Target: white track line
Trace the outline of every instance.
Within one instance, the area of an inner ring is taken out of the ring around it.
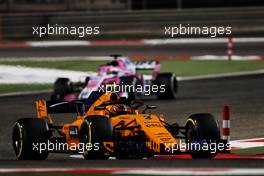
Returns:
[[[264,138],[252,138],[254,139],[249,139],[235,140],[230,142],[230,145],[233,147],[243,149],[248,148],[263,147],[264,147],[264,142],[261,141],[264,140]],[[260,142],[257,142],[258,141]]]
[[[54,83],[57,77],[69,77],[71,80],[76,81],[80,81],[81,77],[84,80],[86,76],[90,76],[94,74],[94,72],[89,72],[73,71],[56,69],[40,68],[36,68],[21,66],[1,65],[0,66],[0,84],[15,84],[19,83],[26,84],[38,83],[41,84],[50,83]]]
[[[192,56],[190,60],[223,60],[227,61],[228,59],[228,57],[227,56],[223,56],[207,55],[203,55],[199,56]],[[258,56],[248,55],[250,56],[244,56],[232,55],[232,61],[247,61],[262,60],[262,57]]]
[[[175,169],[169,168],[118,168],[1,168],[0,173],[37,173],[44,172],[54,173],[58,172],[63,173],[76,173],[80,172],[85,173],[87,174],[92,173],[95,171],[98,173],[107,171],[107,173],[112,174],[118,174],[141,175],[263,175],[264,173],[264,169],[250,168],[241,168],[243,169],[235,168],[179,168]]]
[[[49,62],[66,61],[74,61],[78,60],[91,61],[108,61],[113,60],[113,58],[109,56],[95,56],[83,57],[79,56],[71,57],[66,56],[61,56],[59,57],[35,57],[17,58],[10,57],[0,58],[1,63],[2,62],[11,62],[24,61],[41,62],[45,61]]]
[[[191,38],[185,39],[173,38],[169,38],[167,39],[147,39],[139,40],[138,43],[140,45],[154,45],[175,44],[191,44],[210,43],[227,43],[228,39],[226,38]],[[97,42],[85,41],[78,41],[74,40],[70,41],[64,40],[66,41],[44,41],[36,42],[38,41],[28,42],[24,42],[30,47],[45,47],[64,46],[82,46],[99,45],[95,43]],[[264,38],[234,38],[234,43],[240,43],[259,42],[264,42]],[[108,43],[107,39],[106,41],[100,41],[100,45],[103,45],[104,42],[107,44]],[[116,44],[118,44],[122,45],[122,43],[118,40],[116,40]],[[111,41],[111,43],[115,44],[115,41]],[[136,41],[135,43],[132,44],[136,44]],[[126,44],[125,41],[124,44]]]
[[[128,174],[147,175],[263,175],[264,173],[264,169],[219,169],[212,168],[206,169],[207,168],[193,169],[186,168],[184,169],[165,169],[159,168],[161,169],[132,169],[127,172],[122,171],[118,172],[113,172],[116,174]]]
[[[35,41],[31,42],[27,42],[30,46],[35,47],[47,47],[62,46],[60,47],[67,46],[86,46],[90,45],[90,42],[86,41],[80,41],[74,40],[72,41],[41,41],[37,42]]]
[[[178,81],[188,81],[197,80],[208,79],[225,78],[238,77],[243,76],[247,76],[260,74],[264,74],[264,69],[260,69],[262,70],[250,71],[237,72],[231,73],[224,73],[208,75],[195,76],[181,77],[177,77]]]
[[[237,142],[246,142],[259,141],[264,140],[264,138],[262,137],[260,138],[254,138],[248,139],[234,140]]]
[[[233,142],[231,141],[230,143],[231,147],[239,148],[242,149],[251,148],[260,147],[264,147],[264,142],[237,142],[233,141]]]
[[[48,90],[31,91],[17,92],[10,93],[6,93],[0,94],[0,97],[4,97],[15,96],[30,95],[41,94],[47,93],[51,93],[53,91],[51,90],[48,89]]]
[[[226,43],[228,42],[228,38],[189,38],[187,39],[148,39],[144,40],[144,44],[156,45],[171,44],[193,44],[210,43]],[[243,43],[260,42],[264,42],[264,38],[234,38],[233,42],[236,43]]]

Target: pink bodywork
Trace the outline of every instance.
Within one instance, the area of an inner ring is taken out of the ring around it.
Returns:
[[[77,95],[74,93],[70,93],[72,94],[69,94],[64,97],[64,101],[68,101],[69,102],[77,99]]]
[[[132,68],[129,68],[129,65],[125,63],[126,62],[122,59],[116,59],[118,60],[114,60],[119,64],[117,66],[109,65],[103,65],[98,68],[97,72],[99,75],[103,75],[112,73],[113,72],[117,72],[123,76],[127,76],[134,75],[136,74],[136,70]]]
[[[143,61],[142,64],[139,61],[138,65],[133,62],[131,62],[128,58],[124,57],[119,57],[110,63],[105,65],[100,66],[97,70],[97,75],[91,77],[88,83],[79,95],[72,94],[67,95],[64,99],[67,101],[72,100],[79,98],[85,97],[88,91],[88,93],[94,90],[99,90],[100,85],[111,84],[120,84],[120,77],[127,76],[134,76],[138,79],[140,84],[145,85],[147,81],[146,78],[144,78],[143,74],[137,73],[137,68],[140,69],[148,69],[152,70],[152,73],[151,80],[155,80],[160,71],[160,66],[159,62],[146,63],[150,61]]]
[[[125,57],[120,57],[115,60],[112,62],[116,62],[115,65],[108,64],[104,65],[101,65],[97,70],[97,72],[98,76],[113,75],[109,77],[107,77],[100,83],[103,84],[110,84],[115,82],[117,84],[121,83],[120,82],[120,77],[123,76],[133,76],[137,77],[138,80],[143,83],[144,81],[144,79],[143,74],[141,74],[137,73],[137,66],[127,58]],[[157,75],[160,73],[160,64],[157,60],[152,68],[152,80],[155,80]],[[98,86],[98,80],[95,81],[93,80],[85,86],[90,88]]]
[[[116,82],[114,83],[118,84],[120,83],[120,78],[116,76],[114,77],[105,79],[102,83],[103,84],[108,84]]]

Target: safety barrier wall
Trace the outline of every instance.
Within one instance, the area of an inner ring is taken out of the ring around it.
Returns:
[[[108,0],[0,0],[0,12],[4,13],[9,12],[16,12],[14,13],[23,12],[41,12],[62,11],[68,11],[89,10],[105,10],[109,9],[113,10],[118,9],[127,9],[129,4],[128,1],[130,0],[114,0],[116,1]]]
[[[32,34],[33,31],[32,26],[46,26],[47,24],[65,26],[100,26],[100,33],[101,34],[88,39],[99,38],[109,39],[114,38],[160,38],[169,37],[164,35],[164,26],[177,26],[180,24],[194,26],[232,26],[232,36],[249,36],[264,35],[264,7],[251,7],[249,8],[239,8],[203,9],[173,10],[137,11],[94,12],[73,12],[65,13],[59,12],[55,13],[35,13],[27,14],[23,13],[15,14],[4,14],[0,15],[0,36],[3,39],[18,39],[22,38],[33,39],[31,38],[38,39],[37,37],[34,38]],[[72,39],[77,37],[75,36],[49,36],[51,35],[43,37],[47,39]]]

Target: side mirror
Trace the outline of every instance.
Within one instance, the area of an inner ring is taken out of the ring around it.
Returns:
[[[94,110],[105,110],[107,108],[104,106],[98,106],[94,107]]]
[[[156,109],[158,107],[156,106],[150,105],[146,105],[146,107],[143,111],[142,113],[145,113],[147,111],[145,110],[152,109]]]

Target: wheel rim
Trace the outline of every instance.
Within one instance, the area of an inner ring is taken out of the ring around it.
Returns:
[[[188,142],[191,142],[195,140],[196,138],[197,140],[198,132],[196,128],[195,124],[194,124],[190,122],[188,122],[186,126],[187,128],[187,136]]]
[[[22,128],[19,123],[16,123],[14,128],[13,135],[13,147],[15,151],[15,153],[18,159],[21,155],[23,146],[23,137]]]
[[[85,143],[85,144],[89,143],[90,144],[92,143],[91,139],[92,141],[91,137],[92,133],[91,135],[91,123],[86,120],[85,119],[83,123],[87,126],[82,130],[84,130],[84,134],[81,140],[81,142]],[[89,151],[88,151],[86,147],[85,148],[85,149],[83,153],[84,156],[88,156]]]

